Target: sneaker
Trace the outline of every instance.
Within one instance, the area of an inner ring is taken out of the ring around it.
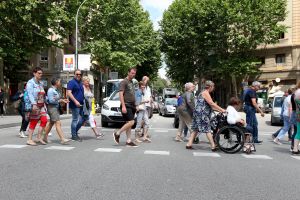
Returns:
[[[278,145],[282,145],[282,143],[280,142],[278,142],[280,141],[275,138],[273,141],[274,143]]]
[[[251,145],[250,149],[252,152],[256,152],[256,150],[254,146],[255,145]]]
[[[27,136],[26,136],[24,131],[20,131],[19,133],[19,137],[22,138],[27,138]]]
[[[129,147],[138,147],[138,145],[137,145],[131,141],[132,142],[126,142],[126,146]]]
[[[73,137],[73,135],[71,139],[74,141],[82,142],[82,139],[78,136]]]
[[[99,139],[103,137],[104,135],[105,134],[101,133],[96,135],[96,139]]]
[[[119,144],[120,135],[119,134],[118,136],[116,131],[114,131],[113,135],[115,143],[118,144]]]

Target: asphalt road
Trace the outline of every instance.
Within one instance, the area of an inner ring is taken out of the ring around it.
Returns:
[[[56,199],[60,200],[88,199],[115,200],[119,199],[126,200],[165,200],[200,199],[207,200],[226,199],[230,200],[241,199],[279,199],[300,200],[297,187],[300,179],[300,160],[290,154],[288,141],[280,146],[273,144],[270,135],[280,127],[273,127],[269,125],[269,114],[264,118],[259,117],[259,130],[260,138],[264,141],[262,145],[256,145],[257,151],[254,158],[248,158],[242,153],[231,155],[220,152],[212,153],[205,137],[201,136],[202,142],[192,151],[185,149],[185,143],[178,143],[173,140],[177,132],[172,126],[172,117],[161,117],[155,114],[151,121],[151,127],[152,143],[148,144],[144,143],[137,148],[125,147],[125,135],[121,136],[121,145],[114,144],[112,136],[113,128],[106,128],[101,130],[105,135],[102,140],[95,140],[89,127],[84,127],[80,132],[83,142],[72,142],[68,145],[60,145],[53,129],[52,143],[44,146],[31,147],[25,145],[26,140],[17,137],[18,127],[4,128],[0,130],[0,200],[41,199],[45,200]],[[62,122],[65,135],[70,135],[70,120],[68,119]],[[6,146],[8,145],[23,145],[25,146]]]

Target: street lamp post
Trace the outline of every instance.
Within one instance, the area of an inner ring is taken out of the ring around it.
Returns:
[[[78,69],[78,17],[80,9],[82,6],[87,0],[84,0],[80,5],[78,8],[76,15],[76,26],[75,41],[76,45],[75,54],[75,69]]]

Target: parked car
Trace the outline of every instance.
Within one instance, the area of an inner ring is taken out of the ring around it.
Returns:
[[[152,106],[153,113],[158,113],[159,111],[159,106],[157,101],[153,101]]]
[[[102,127],[108,127],[109,123],[125,123],[124,119],[123,119],[120,107],[119,91],[114,91],[111,95],[105,102],[102,107],[101,112],[101,121]],[[135,124],[133,128],[135,127],[136,123]],[[135,120],[136,122],[136,117]]]
[[[177,103],[177,99],[175,98],[167,98],[162,100],[159,106],[159,115],[166,116],[170,116],[175,115]]]
[[[283,121],[280,116],[281,114],[281,109],[283,101],[283,95],[278,95],[280,96],[274,96],[272,103],[271,114],[271,125],[277,125],[275,124],[282,125],[283,123]]]

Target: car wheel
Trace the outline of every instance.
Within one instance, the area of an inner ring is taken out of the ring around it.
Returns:
[[[108,122],[102,121],[101,122],[102,127],[108,127]]]
[[[160,110],[159,111],[159,115],[162,116],[162,114]]]

